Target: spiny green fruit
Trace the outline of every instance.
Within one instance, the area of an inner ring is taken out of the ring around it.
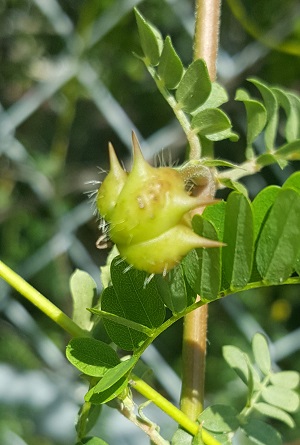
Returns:
[[[212,203],[190,194],[186,190],[184,181],[181,176],[179,171],[169,167],[154,168],[147,163],[143,157],[136,137],[133,133],[133,162],[132,171],[128,174],[122,169],[111,144],[109,145],[110,171],[100,187],[97,196],[97,204],[99,212],[109,225],[109,235],[112,241],[116,243],[120,253],[128,263],[139,269],[151,273],[165,273],[173,268],[191,249],[201,247],[219,247],[221,243],[203,238],[195,234],[191,228],[191,210]]]

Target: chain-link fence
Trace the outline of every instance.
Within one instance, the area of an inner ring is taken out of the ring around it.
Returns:
[[[97,186],[92,182],[101,179],[97,166],[107,168],[107,142],[111,140],[125,164],[130,160],[131,130],[135,130],[142,144],[145,157],[151,159],[163,149],[174,160],[183,156],[186,141],[181,130],[138,59],[132,55],[139,47],[132,9],[136,6],[165,33],[171,33],[176,48],[187,65],[191,59],[193,27],[193,2],[189,0],[142,1],[138,0],[93,0],[85,1],[1,0],[0,5],[0,80],[0,257],[66,312],[71,313],[68,283],[69,277],[75,268],[86,270],[93,276],[100,289],[99,266],[104,264],[106,258],[94,247],[97,236],[97,219],[87,193]],[[68,365],[63,353],[67,339],[42,315],[0,281],[0,439],[2,445],[69,444],[74,442],[74,422],[86,385],[78,380],[77,372]],[[212,306],[210,315],[207,381],[209,400],[225,400],[235,387],[220,355],[221,345],[230,342],[248,348],[252,335],[257,331],[264,331],[269,335],[275,366],[300,370],[299,288],[295,286],[287,289],[269,289],[229,298]],[[265,0],[261,2],[229,2],[223,5],[218,77],[232,92],[248,74],[264,77],[269,82],[280,83],[295,89],[299,88],[300,57],[279,50],[279,45],[287,41],[299,21],[299,4],[295,1],[286,2],[284,8],[280,3]],[[143,358],[155,372],[157,382],[174,402],[178,402],[180,387],[180,343],[181,325],[177,326],[144,353]],[[106,408],[97,428],[100,435],[113,444],[139,444],[148,442],[134,427],[121,419],[117,413]],[[262,176],[246,180],[252,195],[269,182],[281,184],[294,166],[289,166],[286,170],[268,169]],[[248,35],[234,15],[242,6],[249,15],[247,24],[261,26],[260,41]],[[244,151],[221,144],[219,149],[223,156],[239,161]],[[240,112],[229,105],[238,132],[244,132]],[[167,434],[175,426],[158,416]],[[289,437],[299,437],[299,427]],[[158,418],[150,409],[149,417]]]

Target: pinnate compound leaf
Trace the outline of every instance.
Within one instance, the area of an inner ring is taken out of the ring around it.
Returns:
[[[214,249],[197,249],[193,251],[184,259],[183,264],[185,274],[188,282],[192,289],[204,299],[204,300],[211,301],[217,298],[221,283],[221,261],[220,248],[216,248]],[[194,231],[199,235],[214,240],[218,240],[217,232],[212,224],[208,221],[202,218],[200,215],[196,215],[192,222]]]
[[[87,308],[92,306],[95,304],[95,300],[97,296],[97,287],[95,282],[91,276],[86,272],[78,269],[71,275],[70,282],[70,288],[73,301],[73,313],[72,318],[74,322],[87,331],[91,330],[93,323],[91,320],[92,314],[87,311]]]
[[[90,376],[101,377],[110,369],[118,365],[120,361],[115,351],[108,345],[102,341],[91,338],[81,337],[83,338],[75,338],[70,341],[67,347],[66,352],[67,359],[78,369],[83,373]]]
[[[167,35],[164,45],[161,56],[159,61],[158,70],[158,74],[163,81],[167,89],[175,89],[179,83],[183,75],[184,69],[182,63],[173,46],[171,40],[171,38]]]
[[[256,410],[263,415],[266,416],[279,420],[283,422],[292,428],[295,426],[295,423],[291,416],[284,411],[277,407],[268,404],[263,402],[259,402],[254,405],[255,410]]]
[[[253,338],[252,341],[252,348],[255,360],[256,363],[264,375],[268,375],[270,373],[271,369],[271,359],[268,344],[266,337],[262,334],[260,333],[256,333]]]
[[[275,385],[270,385],[265,388],[263,388],[262,393],[262,398],[268,403],[284,410],[288,412],[295,412],[299,407],[299,395],[294,391],[290,389]]]
[[[262,131],[265,126],[267,119],[267,113],[266,109],[262,103],[256,100],[252,99],[246,91],[242,89],[238,89],[236,93],[235,100],[243,102],[246,109],[247,117],[247,144],[248,148],[247,153],[247,157],[251,158],[253,155],[252,149],[249,149],[256,138]]]
[[[269,284],[279,284],[285,281],[291,274],[296,264],[296,261],[300,251],[300,226],[299,222],[300,206],[300,194],[291,189],[286,189],[280,191],[269,213],[258,240],[256,256],[257,269],[265,282]]]
[[[274,428],[267,424],[259,420],[255,419],[250,419],[249,422],[241,427],[243,431],[250,440],[256,445],[281,445],[282,441],[279,434]]]
[[[236,192],[232,192],[227,200],[224,230],[224,236],[223,240],[226,246],[222,248],[223,257],[222,262],[226,280],[230,283],[231,289],[243,288],[248,282],[251,276],[253,255],[254,246],[253,239],[253,218],[251,206],[247,198],[243,195]]]
[[[141,13],[135,8],[135,15],[139,33],[140,39],[140,43],[144,54],[150,65],[155,66],[159,63],[159,59],[162,51],[163,45],[163,40],[161,35],[159,31],[143,17]]]
[[[109,287],[104,290],[101,299],[101,310],[133,321],[149,328],[153,329],[159,326],[163,323],[165,316],[165,307],[158,290],[156,280],[152,280],[146,284],[147,274],[143,272],[133,269],[127,270],[128,266],[126,262],[122,261],[118,257],[112,261],[111,270],[111,276],[113,287]],[[108,334],[115,343],[123,349],[128,350],[135,350],[148,337],[144,333],[114,322],[103,317],[103,323]]]
[[[265,130],[265,142],[267,150],[271,152],[274,150],[275,139],[277,134],[278,118],[278,104],[277,99],[271,88],[269,88],[266,84],[259,80],[255,79],[247,79],[257,87],[261,94],[263,98],[264,104],[266,108],[267,114],[267,122]]]
[[[299,385],[300,381],[300,375],[298,372],[294,371],[282,371],[271,375],[270,378],[271,383],[276,386],[281,386],[284,388],[292,389],[296,389]]]
[[[193,112],[197,108],[205,102],[209,96],[211,89],[211,83],[208,72],[207,67],[205,63],[202,59],[197,59],[188,67],[184,75],[179,84],[175,94],[177,101],[183,110],[189,113]]]
[[[105,373],[104,377],[92,388],[88,392],[85,397],[85,401],[89,401],[92,403],[100,404],[105,403],[110,400],[118,396],[124,389],[127,386],[128,376],[129,373],[137,362],[137,357],[131,357],[131,358],[120,363],[116,366]]]
[[[199,416],[198,420],[203,426],[207,430],[214,432],[221,433],[225,433],[229,432],[234,431],[239,427],[239,422],[237,418],[238,412],[234,407],[227,405],[212,405],[204,410]]]
[[[96,437],[86,437],[88,438],[81,439],[81,441],[76,443],[76,445],[109,445],[109,444],[100,438]]]
[[[279,186],[268,186],[258,193],[258,194],[252,202],[252,206],[254,214],[254,239],[256,240],[260,232],[263,223],[270,209],[274,203],[281,189]]]
[[[231,122],[227,115],[224,112],[217,108],[208,108],[195,114],[191,121],[191,125],[195,132],[196,132],[207,137],[210,135],[219,134],[221,132],[229,130],[231,127]]]

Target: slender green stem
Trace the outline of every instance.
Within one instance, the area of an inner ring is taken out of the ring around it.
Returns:
[[[38,308],[46,315],[73,337],[89,336],[89,333],[80,328],[77,324],[56,306],[21,277],[1,261],[0,262],[0,276],[9,284],[23,296]]]
[[[144,62],[150,74],[154,80],[156,84],[158,89],[162,95],[168,103],[172,109],[184,132],[189,143],[190,151],[190,159],[200,159],[201,155],[201,146],[200,141],[197,135],[193,131],[191,127],[190,120],[184,112],[180,107],[174,96],[169,92],[157,74],[155,69],[144,60]]]
[[[130,384],[134,388],[147,399],[150,400],[163,411],[166,413],[183,427],[187,431],[194,436],[199,432],[200,425],[192,420],[170,402],[141,379],[132,374]],[[209,445],[219,445],[219,442],[206,431],[202,428],[201,434],[204,444]]]

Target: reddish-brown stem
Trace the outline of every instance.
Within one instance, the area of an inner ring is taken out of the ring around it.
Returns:
[[[204,391],[205,373],[207,330],[208,306],[204,305],[185,316],[184,323],[183,341],[182,362],[182,379],[181,410],[192,420],[196,420],[203,409],[204,403]],[[216,73],[216,63],[218,48],[220,17],[220,12],[221,0],[196,0],[196,14],[194,48],[194,59],[203,58],[206,62],[211,79],[215,81]]]

